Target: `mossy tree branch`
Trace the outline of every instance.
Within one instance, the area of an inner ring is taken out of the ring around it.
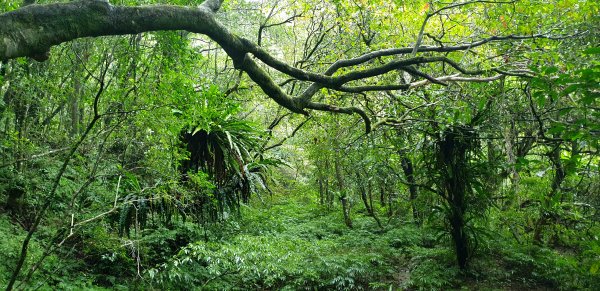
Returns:
[[[370,119],[362,109],[355,107],[343,108],[326,104],[316,103],[310,100],[322,87],[338,91],[359,93],[369,91],[392,90],[405,90],[412,88],[411,84],[356,85],[348,85],[348,83],[369,79],[400,70],[424,79],[429,83],[447,85],[444,81],[415,69],[414,65],[432,63],[445,63],[464,75],[488,75],[492,72],[508,75],[515,75],[510,72],[497,70],[493,71],[470,70],[462,67],[449,58],[438,56],[412,56],[413,47],[387,49],[371,52],[355,58],[337,61],[323,73],[315,73],[300,69],[279,60],[257,45],[232,33],[214,17],[224,0],[207,0],[198,7],[187,7],[167,5],[139,6],[115,6],[104,0],[82,0],[70,2],[39,5],[33,4],[0,15],[0,60],[4,61],[19,57],[31,57],[42,62],[49,57],[49,50],[53,46],[79,38],[133,34],[151,31],[172,30],[183,30],[206,35],[219,44],[232,60],[236,68],[243,71],[275,102],[293,112],[308,115],[308,109],[360,115],[365,121],[366,131],[370,130]],[[546,35],[540,34],[527,36],[494,36],[470,43],[453,46],[439,47],[419,46],[418,53],[444,53],[471,49],[495,41],[505,41],[535,38],[552,38]],[[311,86],[297,96],[289,96],[255,60],[255,58],[267,66],[300,81],[310,82]],[[397,57],[375,66],[369,65],[364,68],[351,70],[339,75],[334,74],[341,68],[364,66],[368,61],[385,56]],[[410,58],[398,58],[407,54]],[[465,77],[459,81],[468,81]]]

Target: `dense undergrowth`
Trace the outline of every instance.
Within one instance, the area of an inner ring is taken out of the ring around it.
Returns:
[[[507,290],[584,289],[593,290],[599,278],[591,273],[588,267],[597,253],[599,245],[583,250],[577,245],[559,250],[532,246],[520,246],[515,239],[500,232],[481,241],[483,245],[472,261],[470,270],[462,273],[456,265],[451,247],[445,243],[434,227],[417,228],[412,222],[392,218],[386,221],[383,230],[357,207],[352,230],[345,226],[340,212],[330,210],[314,201],[314,193],[298,190],[292,193],[278,194],[242,207],[241,215],[222,222],[203,226],[178,220],[168,227],[149,228],[131,236],[121,238],[100,226],[85,231],[68,247],[44,260],[43,272],[36,273],[31,288],[75,290],[84,289],[218,290],[394,290],[399,289],[420,290],[475,289]],[[11,235],[0,238],[0,245],[3,249],[0,253],[0,283],[4,284],[19,245],[25,234],[3,216],[0,219],[0,231]],[[29,260],[34,261],[43,255],[43,246],[36,241],[32,245]]]
[[[485,242],[486,246],[473,260],[473,267],[467,272],[460,272],[456,265],[451,247],[439,239],[439,233],[433,228],[417,228],[410,222],[391,219],[383,230],[379,229],[373,219],[360,213],[354,218],[354,229],[349,229],[344,225],[341,213],[329,211],[306,196],[298,198],[301,193],[293,193],[297,195],[274,197],[260,207],[249,207],[244,209],[242,219],[229,221],[225,226],[227,235],[214,242],[197,241],[184,248],[172,259],[147,273],[154,278],[152,285],[160,289],[182,289],[191,286],[213,289],[273,289],[277,290],[322,289],[350,290],[361,289],[398,289],[439,290],[459,288],[475,289],[482,288],[514,290],[512,289],[579,289],[594,288],[595,279],[581,263],[584,257],[578,257],[546,248],[532,246],[522,247],[511,238],[502,236],[488,237]]]

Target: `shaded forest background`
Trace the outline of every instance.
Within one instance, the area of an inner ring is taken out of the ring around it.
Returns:
[[[128,289],[155,290],[338,289],[409,289],[593,290],[600,283],[600,167],[599,146],[600,90],[599,3],[591,0],[470,1],[466,2],[410,1],[245,1],[225,1],[214,16],[234,34],[251,41],[279,61],[314,76],[275,66],[257,50],[248,53],[287,96],[313,94],[304,114],[290,111],[215,41],[205,35],[183,31],[155,31],[131,35],[76,39],[53,47],[41,63],[29,57],[3,60],[0,70],[0,285],[12,289]],[[196,0],[138,1],[110,1],[114,5],[167,4],[196,7]],[[368,56],[370,60],[327,73],[336,62]],[[0,3],[1,12],[16,11],[31,3],[7,1]],[[367,74],[338,85],[334,77]]]

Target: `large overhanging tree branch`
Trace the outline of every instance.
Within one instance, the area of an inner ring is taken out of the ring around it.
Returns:
[[[364,119],[367,132],[371,130],[369,116],[359,107],[341,107],[316,102],[311,99],[320,89],[325,88],[343,92],[358,93],[369,91],[390,90],[405,90],[431,83],[445,85],[450,81],[475,82],[488,82],[498,79],[497,74],[527,77],[527,72],[513,72],[496,69],[488,70],[468,70],[446,56],[414,56],[415,47],[385,49],[368,53],[355,58],[337,61],[322,73],[308,72],[280,61],[256,44],[233,34],[214,17],[224,0],[207,0],[198,7],[185,7],[166,5],[128,7],[111,5],[108,1],[98,0],[85,0],[72,2],[41,5],[31,5],[0,15],[0,61],[27,56],[41,61],[47,58],[51,47],[77,38],[132,34],[151,31],[168,30],[183,30],[206,35],[218,43],[233,61],[235,66],[246,73],[268,96],[282,106],[293,112],[308,115],[307,109],[359,115]],[[430,47],[426,46],[419,46],[418,53],[444,53],[469,50],[494,41],[506,41],[536,38],[552,38],[546,34],[524,36],[494,36],[474,42],[451,46]],[[270,75],[254,60],[259,59],[263,64],[300,81],[310,82],[312,84],[298,96],[291,96],[283,91]],[[403,71],[422,80],[409,84],[366,85],[354,83],[397,71]],[[461,74],[437,78],[415,69],[416,64],[445,63]],[[384,57],[397,57],[374,66],[372,61]],[[353,68],[342,74],[334,75],[342,68]],[[358,70],[355,66],[363,66]]]

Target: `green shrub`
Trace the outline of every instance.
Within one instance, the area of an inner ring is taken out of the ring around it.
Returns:
[[[457,284],[459,277],[459,271],[456,265],[453,254],[450,249],[442,248],[431,249],[415,247],[410,249],[412,257],[409,264],[410,276],[404,287],[412,288],[420,290],[446,290],[453,287]]]

